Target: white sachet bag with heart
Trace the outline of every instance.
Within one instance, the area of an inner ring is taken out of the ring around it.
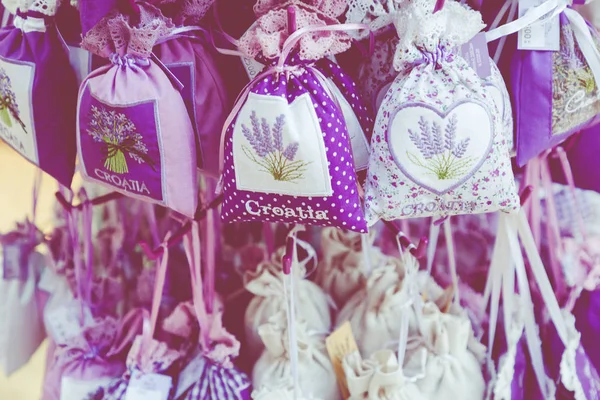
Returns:
[[[399,73],[383,100],[376,119],[365,191],[365,216],[370,227],[380,219],[389,220],[430,216],[442,217],[450,215],[483,213],[499,210],[513,213],[520,207],[510,161],[509,133],[497,100],[497,94],[454,49],[468,42],[484,27],[480,14],[455,1],[446,1],[442,9],[434,13],[436,0],[416,0],[403,3],[395,17],[394,23],[400,39],[394,59],[394,67]]]

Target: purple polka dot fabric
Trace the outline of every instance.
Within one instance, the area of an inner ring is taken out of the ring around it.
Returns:
[[[344,97],[351,107],[355,114],[368,141],[370,142],[375,119],[374,113],[372,109],[364,100],[363,96],[360,95],[356,84],[352,78],[337,64],[325,57],[317,62],[317,68],[322,72],[325,77],[330,79],[337,86]]]
[[[224,200],[221,214],[224,222],[247,221],[295,223],[310,225],[332,226],[364,233],[367,229],[360,201],[349,136],[342,112],[329,94],[314,67],[299,65],[283,73],[276,73],[256,79],[247,97],[240,99],[245,102],[227,130],[225,140],[223,183]]]

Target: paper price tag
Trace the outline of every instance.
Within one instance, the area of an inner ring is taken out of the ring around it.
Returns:
[[[195,383],[199,380],[203,373],[206,362],[205,358],[199,353],[191,360],[181,372],[179,376],[175,397],[175,398],[179,398]]]
[[[126,391],[124,400],[168,400],[172,382],[171,378],[169,376],[158,374],[141,374],[132,376]]]
[[[83,313],[83,320],[82,322],[81,306],[76,300],[63,306],[48,311],[45,316],[46,327],[54,341],[59,345],[65,344],[71,339],[81,334],[84,328],[90,326],[94,323],[94,319],[89,308],[84,308]]]
[[[348,399],[350,396],[347,385],[347,381],[343,369],[342,363],[345,356],[358,350],[358,348],[354,337],[350,323],[346,322],[330,335],[326,339],[326,347],[334,368],[340,390],[344,399]]]
[[[62,378],[61,385],[60,400],[83,400],[88,398],[102,387],[108,386],[111,382],[113,378],[104,378],[88,380],[81,380],[66,376]]]
[[[560,25],[559,14],[549,19],[550,15],[546,15],[540,19],[542,21],[528,26],[518,32],[518,49],[524,50],[558,51],[560,48]],[[519,10],[519,17],[522,17],[530,9],[542,4],[545,0],[519,0],[518,6]]]
[[[483,79],[488,78],[491,74],[491,66],[486,38],[484,32],[479,33],[471,40],[457,49],[457,54],[464,58],[472,69],[476,71],[479,76]]]
[[[263,70],[264,66],[263,64],[253,59],[242,57],[241,56],[242,63],[247,73],[250,80],[252,80]]]

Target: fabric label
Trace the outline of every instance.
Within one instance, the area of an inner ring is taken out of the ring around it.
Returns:
[[[15,243],[7,244],[3,244],[2,249],[2,263],[3,273],[2,277],[4,280],[17,279],[23,281],[27,281],[28,267],[27,265],[29,252],[25,243],[18,241]]]
[[[326,347],[332,363],[343,398],[347,400],[350,396],[347,385],[347,381],[344,373],[342,364],[344,357],[353,352],[358,352],[358,349],[349,320],[326,338]]]
[[[277,96],[265,96],[251,93],[237,116],[233,134],[233,152],[237,189],[259,192],[282,194],[307,197],[312,196],[331,196],[332,188],[322,131],[309,93],[297,97],[290,105],[285,98]]]
[[[491,74],[491,67],[487,43],[484,31],[476,35],[468,42],[458,48],[457,53],[464,58],[472,69],[476,71],[479,76],[484,79],[488,78]]]
[[[111,105],[100,101],[93,96],[87,86],[81,97],[78,130],[78,140],[80,159],[86,174],[90,178],[134,195],[147,197],[160,202],[164,200],[162,177],[162,146],[157,118],[158,114],[156,101],[152,100],[128,105]]]
[[[82,380],[67,376],[65,376],[61,379],[60,400],[79,400],[92,398],[92,395],[102,387],[108,386],[111,382],[113,378],[108,377],[88,380]]]
[[[69,340],[81,334],[84,328],[90,326],[94,323],[94,319],[89,308],[85,307],[83,309],[78,301],[75,300],[65,305],[49,311],[45,312],[45,321],[48,332],[58,346],[68,343]]]
[[[32,98],[33,82],[36,66],[32,63],[18,62],[0,58],[0,138],[34,164],[39,165],[39,161],[35,130],[33,122]]]
[[[536,23],[529,25],[518,32],[518,50],[524,50],[558,51],[560,48],[560,25],[559,14],[549,18],[552,12],[543,17]],[[519,10],[519,17],[522,17],[531,8],[541,5],[546,0],[519,0],[518,6]]]
[[[366,136],[357,117],[352,108],[335,83],[329,80],[330,84],[329,87],[336,98],[339,104],[346,123],[347,129],[350,139],[355,169],[358,171],[366,169],[368,165],[370,151],[370,147]]]
[[[124,400],[168,400],[172,382],[171,377],[164,375],[150,373],[152,374],[143,374],[137,375],[135,374],[132,376],[126,391]]]
[[[184,368],[179,375],[175,398],[180,398],[194,383],[198,382],[204,370],[205,365],[206,361],[202,354],[198,353]]]

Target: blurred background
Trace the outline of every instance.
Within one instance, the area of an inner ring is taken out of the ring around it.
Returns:
[[[37,169],[5,144],[0,141],[0,233],[4,233],[13,227],[16,222],[23,220],[27,217],[31,218],[33,202],[33,187]],[[40,347],[27,366],[7,378],[0,373],[0,400],[39,400],[41,395],[41,387],[44,374],[46,351],[46,343]],[[55,181],[44,173],[38,201],[36,222],[41,229],[46,231],[51,227],[54,193],[57,189]]]

